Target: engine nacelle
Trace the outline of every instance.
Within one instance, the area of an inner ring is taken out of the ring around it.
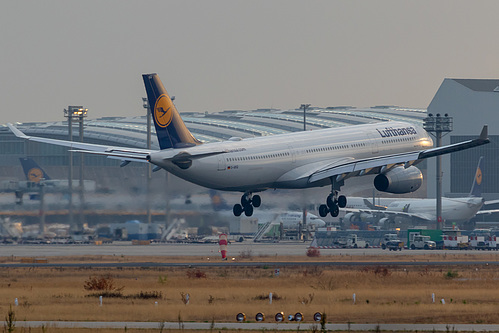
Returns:
[[[402,166],[398,166],[387,172],[386,173],[377,175],[374,180],[374,184],[375,188],[379,191],[398,194],[408,193],[413,192],[420,188],[422,184],[423,180],[423,176],[420,170],[413,166],[408,167],[407,169]]]
[[[344,221],[346,221],[350,223],[359,222],[360,222],[359,214],[358,213],[354,213],[350,212],[350,213],[345,214],[344,219]]]

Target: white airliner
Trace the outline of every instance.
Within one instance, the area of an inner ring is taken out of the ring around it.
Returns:
[[[337,217],[340,208],[346,207],[347,199],[339,191],[345,180],[351,177],[375,174],[374,185],[378,190],[393,193],[408,193],[416,190],[422,185],[422,173],[414,165],[424,159],[482,145],[488,143],[487,125],[483,127],[479,138],[441,147],[433,148],[433,143],[427,132],[420,127],[404,122],[385,122],[245,139],[233,138],[225,142],[202,144],[189,132],[157,74],[144,74],[143,78],[161,150],[151,150],[91,144],[27,136],[9,123],[9,127],[16,136],[29,140],[69,147],[81,152],[104,155],[108,157],[122,160],[124,165],[131,161],[149,162],[185,180],[213,189],[243,192],[240,204],[234,204],[233,211],[236,216],[253,214],[253,208],[261,205],[261,197],[252,193],[274,188],[298,189],[331,185],[331,193],[319,208],[319,214],[323,217],[329,213]]]
[[[350,222],[354,222],[375,215],[385,217],[379,220],[384,223],[397,217],[402,217],[411,218],[417,221],[429,222],[433,222],[437,220],[436,205],[436,199],[412,199],[392,199],[386,206],[374,205],[366,199],[363,199],[363,207],[360,207],[360,202],[357,202],[358,208],[345,208],[350,212],[345,215],[345,219]],[[485,201],[482,196],[481,186],[483,179],[483,155],[479,160],[470,193],[467,197],[460,197],[456,198],[442,197],[442,220],[459,223],[468,221],[476,215],[493,213],[499,210],[480,210],[483,205],[496,204],[499,200]],[[348,207],[353,202],[349,199]]]

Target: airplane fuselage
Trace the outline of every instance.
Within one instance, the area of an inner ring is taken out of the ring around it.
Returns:
[[[224,152],[211,156],[192,160],[192,164],[187,169],[182,169],[170,160],[165,160],[163,150],[150,155],[150,161],[181,178],[208,188],[230,191],[256,191],[271,188],[302,188],[322,186],[331,184],[329,179],[309,183],[310,170],[314,168],[318,171],[324,168],[342,164],[350,160],[363,159],[431,148],[433,143],[427,132],[418,126],[403,122],[384,122],[377,123],[294,133],[207,144],[183,149],[174,149],[174,153],[194,155],[220,151]],[[166,153],[172,155],[171,148]]]
[[[483,204],[483,199],[478,197],[447,198],[443,197],[442,200],[442,217],[445,221],[460,222],[465,222],[471,219],[481,208]],[[416,199],[414,200],[400,200],[390,203],[387,207],[387,211],[402,212],[413,214],[422,214],[428,216],[428,219],[434,221],[437,219],[436,215],[436,203],[435,199]]]

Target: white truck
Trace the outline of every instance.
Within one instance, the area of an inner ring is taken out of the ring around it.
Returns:
[[[343,247],[350,248],[367,248],[369,247],[369,243],[365,241],[358,238],[356,234],[351,234],[345,239],[343,239],[340,243]]]
[[[470,236],[469,244],[470,248],[480,250],[497,250],[497,243],[496,236],[490,235],[483,235],[476,234]]]
[[[469,249],[469,243],[468,236],[464,235],[462,235],[459,233],[452,233],[448,234],[445,234],[442,236],[443,240],[443,245],[444,249],[454,249],[465,250]]]
[[[384,250],[388,248],[391,250],[393,245],[395,244],[399,245],[401,242],[397,234],[393,234],[391,233],[389,234],[385,234],[381,242],[381,248]],[[403,243],[402,246],[403,248]]]
[[[436,244],[435,242],[431,240],[430,236],[418,235],[414,235],[414,237],[411,243],[410,247],[412,250],[417,249],[423,249],[427,250],[430,249],[434,249],[436,248]]]

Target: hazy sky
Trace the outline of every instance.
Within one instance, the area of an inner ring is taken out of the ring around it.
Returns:
[[[126,1],[85,0],[86,1],[1,1],[0,10],[0,123],[63,120],[63,109],[69,105],[83,105],[89,109],[89,117],[137,115],[144,112],[141,98],[145,96],[141,74],[157,72],[170,94],[176,96],[176,105],[180,111],[218,111],[227,109],[294,108],[305,102],[320,106],[351,105],[360,107],[387,104],[415,107],[427,107],[444,78],[499,78],[498,54],[499,1],[437,1],[433,0],[401,1],[313,1],[280,0],[224,1]]]

